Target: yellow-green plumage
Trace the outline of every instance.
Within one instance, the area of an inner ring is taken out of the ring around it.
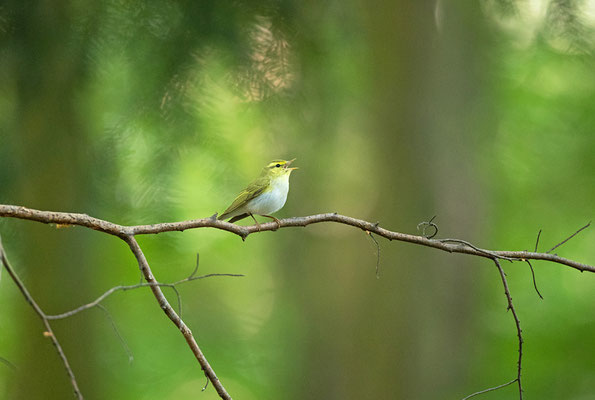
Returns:
[[[244,205],[249,201],[253,199],[265,191],[270,184],[270,179],[267,177],[260,177],[252,182],[248,187],[241,191],[239,195],[235,199],[232,203],[217,219],[222,220],[229,218],[230,215]],[[236,216],[231,219],[230,222],[234,222],[240,219]],[[245,214],[243,218],[247,217],[249,214]]]
[[[285,203],[289,188],[289,177],[292,171],[298,168],[288,168],[293,160],[288,161],[282,160],[274,160],[263,168],[261,175],[244,189],[240,193],[228,208],[217,218],[221,220],[229,218],[232,223],[248,216],[255,214],[265,216],[277,220],[276,218],[269,215],[279,210]]]

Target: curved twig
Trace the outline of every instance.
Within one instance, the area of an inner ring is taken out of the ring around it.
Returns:
[[[523,396],[522,381],[522,366],[523,344],[523,340],[522,331],[519,319],[512,301],[512,297],[509,289],[505,273],[498,260],[499,259],[493,259],[494,262],[499,272],[502,282],[507,300],[508,304],[507,309],[511,311],[515,322],[517,332],[518,342],[518,350],[517,373],[516,381],[518,384],[519,395],[519,399],[522,400]]]
[[[506,383],[476,392],[469,395],[463,398],[462,400],[467,400],[473,397],[493,391],[503,388],[512,384],[516,382],[517,381],[516,377],[515,379]]]
[[[437,224],[432,221],[436,218],[435,214],[429,221],[425,221],[421,222],[417,225],[417,230],[423,229],[422,230],[422,236],[428,238],[426,239],[431,239],[435,237],[438,233],[438,228]],[[426,234],[426,230],[428,227],[432,227],[435,231],[430,234]]]
[[[507,301],[507,310],[510,310],[513,316],[515,322],[518,340],[517,374],[516,378],[506,383],[476,392],[465,397],[461,400],[469,399],[473,397],[503,388],[517,382],[518,386],[519,400],[523,400],[522,374],[523,339],[521,325],[513,303],[511,294],[505,273],[497,257],[492,259],[496,266],[500,275]]]
[[[539,290],[537,286],[534,269],[530,261],[529,260],[525,260],[525,262],[529,265],[532,276],[532,280],[533,282],[534,288],[540,298],[541,299],[543,300],[544,299]]]

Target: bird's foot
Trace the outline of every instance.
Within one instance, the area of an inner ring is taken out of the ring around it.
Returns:
[[[264,215],[262,216],[267,217],[272,219],[276,222],[277,226],[274,230],[273,228],[274,231],[278,230],[281,226],[281,224],[280,220],[273,216],[268,215]]]

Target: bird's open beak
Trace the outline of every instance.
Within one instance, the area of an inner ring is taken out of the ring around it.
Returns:
[[[285,169],[295,170],[300,168],[297,167],[295,167],[289,168],[289,166],[290,166],[292,162],[296,160],[296,158],[293,159],[288,161],[284,166]]]

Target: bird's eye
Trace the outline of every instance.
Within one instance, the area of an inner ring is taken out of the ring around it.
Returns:
[[[276,167],[280,167],[281,165],[280,164],[276,164]]]

